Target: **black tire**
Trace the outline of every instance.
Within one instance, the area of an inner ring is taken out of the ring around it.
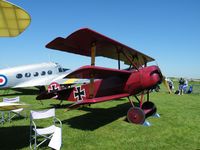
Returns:
[[[156,105],[152,102],[148,101],[147,101],[143,103],[142,106],[142,110],[144,111],[145,115],[146,118],[155,114],[157,111]]]

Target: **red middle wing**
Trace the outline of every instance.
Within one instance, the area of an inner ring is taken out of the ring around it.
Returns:
[[[101,67],[93,66],[84,66],[67,75],[65,78],[75,78],[90,79],[88,78],[102,79],[114,76],[118,76],[122,78],[128,78],[131,74],[132,72],[131,71],[123,70],[113,69]]]
[[[81,101],[76,102],[68,107],[71,109],[74,109],[80,107],[81,105],[85,105],[97,103],[103,102],[115,99],[117,99],[130,96],[130,94],[126,93],[123,93],[119,94],[113,95],[101,97],[90,99],[88,99]]]

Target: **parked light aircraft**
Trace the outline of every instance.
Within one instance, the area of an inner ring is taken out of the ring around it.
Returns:
[[[51,84],[52,82],[62,84],[70,84],[78,82],[78,80],[74,79],[62,79],[71,71],[68,69],[62,68],[58,63],[48,62],[47,63],[43,63],[26,65],[9,68],[4,69],[0,70],[0,89],[13,88],[35,87],[37,87],[41,90],[44,90],[44,86],[47,85]]]
[[[39,100],[53,98],[55,97],[62,100],[65,99],[75,103],[68,107],[72,108],[76,108],[82,105],[90,105],[96,103],[98,103],[120,98],[127,97],[130,102],[131,106],[127,113],[127,118],[130,122],[138,124],[143,124],[146,117],[150,116],[156,113],[156,107],[154,103],[150,101],[149,94],[152,89],[162,82],[163,78],[162,74],[158,66],[147,66],[148,62],[154,61],[154,59],[140,52],[121,43],[94,31],[87,28],[76,31],[66,38],[58,37],[45,46],[52,49],[91,57],[91,65],[87,66],[83,66],[67,75],[66,78],[75,78],[90,79],[90,83],[85,84],[66,89],[62,89],[58,91],[44,92],[36,98]],[[95,66],[95,56],[101,56],[118,60],[118,69],[112,69],[103,67]],[[120,61],[121,61],[130,66],[129,69],[121,70]],[[139,107],[134,105],[133,101],[130,98],[130,96],[134,96],[139,102]],[[147,98],[146,102],[144,102],[144,94],[147,94]],[[138,95],[142,95],[139,100]]]

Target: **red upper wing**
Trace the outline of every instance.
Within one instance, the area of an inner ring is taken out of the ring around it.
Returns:
[[[55,39],[46,45],[47,48],[49,48],[68,52],[76,54],[78,54],[86,56],[91,56],[91,46],[94,41],[96,44],[96,56],[101,56],[118,60],[118,58],[122,61],[127,64],[131,64],[128,62],[127,58],[122,55],[121,54],[119,58],[118,55],[118,50],[122,51],[135,61],[135,63],[138,67],[147,63],[147,62],[154,61],[154,59],[140,52],[121,43],[105,36],[92,30],[87,28],[84,28],[77,31],[76,31],[67,37],[65,38],[59,37]]]
[[[93,78],[91,77],[98,79],[102,79],[114,76],[120,76],[122,78],[128,78],[131,74],[132,72],[131,71],[123,70],[113,69],[101,67],[93,66],[84,66],[80,68],[79,69],[72,72],[65,77],[66,78],[80,78],[84,79]]]

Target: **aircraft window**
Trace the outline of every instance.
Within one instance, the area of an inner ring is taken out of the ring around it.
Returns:
[[[30,77],[31,75],[31,73],[25,73],[25,77]]]
[[[15,77],[19,79],[23,77],[23,75],[19,73],[20,74],[15,75],[17,76]]]
[[[41,74],[43,76],[47,73],[44,71],[42,71]]]
[[[63,72],[63,69],[62,68],[58,68],[59,73],[60,72]]]
[[[32,75],[35,77],[39,75],[39,74],[40,73],[36,72]]]
[[[52,73],[52,71],[50,70],[47,72],[50,76]]]

